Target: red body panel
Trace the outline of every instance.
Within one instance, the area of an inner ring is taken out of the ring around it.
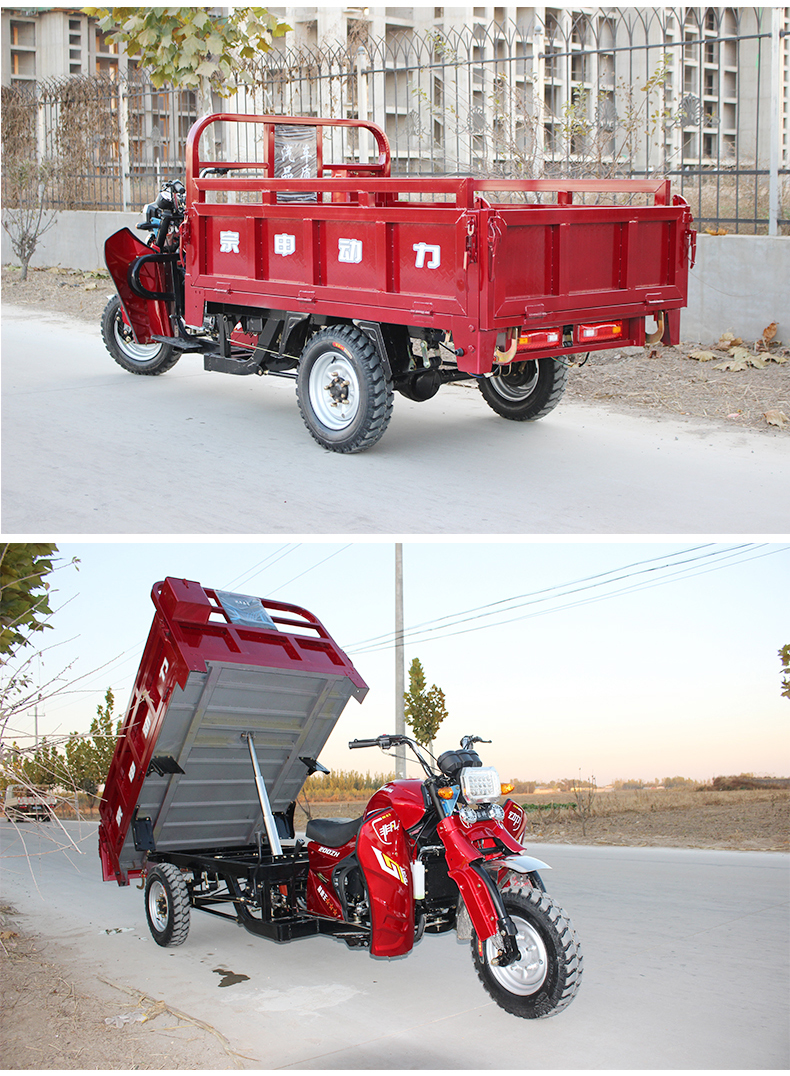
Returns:
[[[504,816],[503,826],[517,842],[522,842],[526,826],[526,815],[522,807],[509,799],[503,805],[505,817]]]
[[[411,950],[414,940],[414,915],[413,884],[406,835],[394,810],[390,809],[367,817],[360,829],[357,841],[357,856],[366,881],[370,901],[371,929],[370,953],[375,956],[393,957],[403,955]]]
[[[138,239],[127,227],[111,235],[105,242],[105,263],[116,287],[128,321],[139,344],[151,343],[153,334],[163,336],[173,336],[169,315],[170,305],[167,301],[141,298],[132,291],[128,281],[128,269],[135,259],[145,254],[152,254],[152,249]],[[170,290],[166,280],[167,274],[163,265],[155,263],[149,263],[141,267],[140,282],[147,290],[161,293]]]
[[[448,178],[393,179],[389,175],[389,151],[385,135],[377,126],[348,121],[226,114],[206,117],[193,127],[187,143],[187,218],[182,235],[186,270],[185,317],[188,325],[201,326],[207,301],[243,308],[273,309],[451,330],[460,369],[475,375],[491,371],[498,334],[506,330],[573,326],[583,322],[630,318],[626,340],[595,344],[598,348],[644,343],[644,317],[663,311],[670,314],[686,304],[688,266],[693,234],[688,206],[680,198],[671,203],[667,181],[545,180],[502,181]],[[213,122],[262,124],[268,155],[264,162],[237,162],[232,168],[263,171],[265,175],[199,177],[201,170],[215,163],[200,157],[200,136]],[[317,131],[319,168],[316,179],[274,179],[274,132],[278,123],[312,125]],[[375,137],[379,153],[375,165],[324,165],[321,134],[325,127],[345,123],[367,128]],[[646,206],[572,205],[575,191],[647,193],[654,203]],[[312,192],[312,203],[277,203],[278,191]],[[514,201],[492,206],[479,195],[485,191],[511,192]],[[590,349],[567,335],[563,346],[531,357]],[[558,192],[558,204],[528,204],[525,199],[550,191]],[[679,329],[676,318],[666,317],[664,342],[675,342]],[[212,191],[235,195],[222,202],[209,202]]]
[[[339,920],[343,920],[343,909],[336,893],[332,878],[332,871],[355,852],[355,837],[339,849],[328,848],[315,842],[308,843],[309,869],[306,900],[307,911],[314,915],[332,918]]]

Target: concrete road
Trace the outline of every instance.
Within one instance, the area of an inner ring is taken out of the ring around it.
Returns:
[[[393,419],[380,444],[365,453],[345,457],[317,447],[301,422],[292,381],[204,373],[200,357],[184,356],[171,372],[153,379],[125,373],[106,353],[96,328],[41,312],[31,324],[30,308],[4,307],[2,326],[3,443],[2,528],[5,533],[186,534],[362,533],[367,534],[502,534],[783,533],[790,530],[790,454],[787,437],[724,430],[676,420],[616,415],[601,408],[567,403],[539,423],[514,423],[497,418],[474,389],[457,386],[441,390],[431,401],[416,405],[397,394]]]
[[[548,889],[571,914],[585,950],[585,974],[580,993],[566,1011],[545,1021],[526,1021],[506,1014],[490,1000],[475,976],[468,947],[449,935],[424,938],[408,956],[387,963],[328,938],[312,938],[281,945],[251,936],[232,923],[193,911],[190,935],[179,949],[159,949],[148,934],[141,891],[100,882],[95,824],[66,823],[66,829],[85,854],[54,850],[65,842],[53,826],[21,826],[30,862],[23,857],[19,837],[10,822],[0,825],[4,899],[23,913],[22,926],[52,940],[74,976],[89,987],[104,979],[162,1000],[222,1031],[235,1050],[259,1060],[262,1068],[351,1069],[787,1069],[790,1064],[787,1011],[790,857],[781,854],[638,848],[532,845],[532,851],[555,867],[543,875]],[[223,988],[217,969],[248,978]]]

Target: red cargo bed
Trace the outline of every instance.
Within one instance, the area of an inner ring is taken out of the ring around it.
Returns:
[[[227,848],[254,843],[258,834],[267,840],[247,739],[251,734],[273,814],[286,826],[288,811],[308,773],[300,757],[317,758],[350,696],[363,700],[368,687],[317,618],[297,605],[216,591],[184,579],[168,578],[154,586],[152,596],[156,611],[107,779],[100,811],[99,848],[104,879],[124,885],[143,868],[147,851],[186,850],[197,847]]]
[[[387,136],[372,123],[217,113],[194,125],[187,143],[187,188],[185,320],[201,327],[207,302],[247,309],[302,311],[340,318],[450,330],[461,370],[477,375],[492,371],[498,334],[554,326],[560,329],[561,349],[589,350],[579,325],[615,317],[624,323],[616,344],[644,344],[644,317],[666,314],[665,342],[676,342],[679,309],[685,304],[693,233],[689,208],[681,198],[670,199],[669,183],[663,180],[481,180],[470,178],[391,178]],[[274,177],[274,133],[282,125],[312,127],[316,132],[318,176],[307,179]],[[201,134],[218,122],[263,128],[264,160],[216,162],[200,155]],[[331,165],[323,162],[323,130],[343,124],[372,132],[378,150],[375,164]],[[574,205],[573,197],[583,194],[647,196],[651,205]],[[311,203],[281,201],[283,195],[312,197]],[[201,175],[218,166],[240,175]],[[555,191],[557,204],[538,202]],[[485,195],[509,199],[491,204]]]

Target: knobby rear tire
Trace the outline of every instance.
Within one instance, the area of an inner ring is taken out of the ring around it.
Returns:
[[[568,369],[565,363],[551,358],[543,358],[513,364],[502,368],[499,373],[479,380],[479,388],[486,402],[500,416],[513,421],[531,421],[541,418],[556,407],[565,391],[568,375]]]
[[[136,342],[129,326],[124,320],[119,296],[113,296],[107,303],[101,318],[101,335],[107,349],[116,362],[127,371],[137,375],[154,376],[164,373],[173,367],[180,357],[181,352],[163,343],[154,343],[142,345]]]
[[[536,1019],[552,1016],[560,1012],[572,1001],[578,990],[582,977],[583,961],[580,945],[569,917],[545,892],[535,888],[523,887],[502,894],[505,910],[516,926],[520,957],[513,965],[500,966],[490,963],[498,951],[495,940],[491,938],[481,942],[473,929],[471,946],[473,962],[483,986],[496,1003],[506,1011],[521,1018]]]
[[[370,448],[381,438],[391,418],[394,396],[391,379],[380,354],[369,338],[352,324],[324,327],[310,338],[301,354],[297,376],[297,399],[301,415],[310,433],[319,444],[333,452],[354,453]]]
[[[165,947],[173,947],[183,944],[188,934],[190,923],[190,904],[188,888],[182,872],[174,865],[167,862],[157,865],[148,872],[145,888],[145,903],[147,920],[152,936],[158,945]]]

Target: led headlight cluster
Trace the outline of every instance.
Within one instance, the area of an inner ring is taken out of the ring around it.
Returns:
[[[497,770],[492,767],[464,767],[461,772],[460,779],[462,792],[467,803],[474,803],[487,802],[501,796],[501,784]]]

